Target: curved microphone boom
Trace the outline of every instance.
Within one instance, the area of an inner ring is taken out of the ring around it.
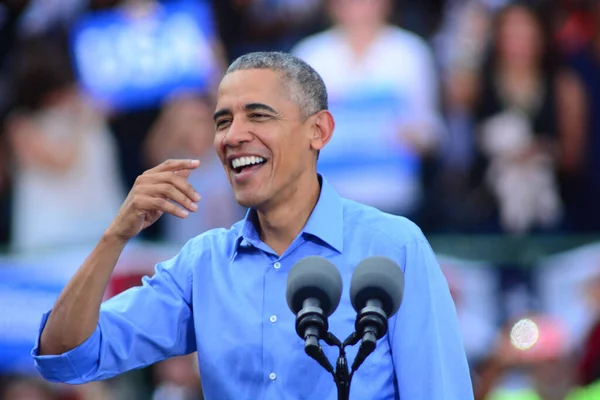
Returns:
[[[342,287],[342,278],[336,266],[324,258],[317,256],[312,256],[301,259],[293,266],[288,274],[286,294],[287,302],[290,309],[296,316],[296,333],[305,340],[305,352],[330,372],[335,372],[324,353],[319,343],[319,339],[326,339],[328,332],[328,318],[337,308],[341,299]]]
[[[364,259],[355,269],[351,281],[350,294],[351,302],[354,309],[358,313],[355,326],[356,332],[355,342],[362,340],[356,357],[352,366],[352,372],[356,371],[368,355],[374,351],[377,340],[381,338],[387,333],[388,325],[388,319],[397,312],[402,301],[404,288],[404,273],[397,263],[386,257],[377,256]]]

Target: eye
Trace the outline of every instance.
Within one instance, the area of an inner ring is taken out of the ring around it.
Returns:
[[[249,115],[250,119],[255,120],[263,120],[269,118],[270,116],[266,114],[260,113],[252,113]]]
[[[227,119],[220,119],[222,120],[218,120],[215,122],[215,126],[216,130],[220,130],[225,128],[229,125],[231,121]]]

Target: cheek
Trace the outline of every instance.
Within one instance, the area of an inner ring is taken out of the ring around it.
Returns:
[[[221,155],[223,151],[223,135],[218,133],[216,133],[213,140],[213,145],[217,153],[217,154]]]

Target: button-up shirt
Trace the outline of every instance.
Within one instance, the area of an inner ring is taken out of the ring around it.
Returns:
[[[322,185],[319,200],[305,226],[285,252],[279,255],[260,239],[255,226],[256,213],[250,210],[245,218],[230,229],[211,230],[190,240],[175,257],[157,265],[153,276],[144,278],[142,286],[129,289],[102,304],[98,324],[93,334],[81,345],[61,355],[39,356],[37,345],[32,352],[37,368],[47,380],[76,384],[109,378],[126,371],[147,366],[170,357],[197,352],[204,393],[208,400],[240,399],[256,400],[337,399],[337,392],[332,376],[304,352],[304,343],[295,330],[295,316],[288,307],[285,296],[287,275],[291,267],[303,257],[317,255],[329,259],[340,270],[344,289],[339,307],[329,319],[329,330],[342,340],[353,332],[356,315],[348,296],[353,269],[366,257],[378,255],[394,259],[405,274],[405,290],[400,310],[389,319],[389,332],[378,341],[376,348],[352,377],[350,399],[471,400],[473,395],[469,372],[455,308],[445,279],[429,243],[416,225],[403,217],[394,216],[340,197],[324,179]],[[338,350],[322,343],[325,352],[333,366],[337,360]],[[348,363],[352,363],[358,349],[358,345],[347,348]],[[42,317],[40,335],[48,318],[49,312]]]

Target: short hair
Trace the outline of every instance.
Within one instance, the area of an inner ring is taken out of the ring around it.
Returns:
[[[322,110],[328,110],[328,97],[326,87],[322,78],[312,67],[302,60],[290,54],[281,52],[253,52],[241,56],[234,61],[226,71],[225,75],[238,70],[265,69],[271,70],[278,73],[282,76],[284,85],[292,95],[294,100],[298,105],[301,111],[303,118],[307,118],[312,115]]]

